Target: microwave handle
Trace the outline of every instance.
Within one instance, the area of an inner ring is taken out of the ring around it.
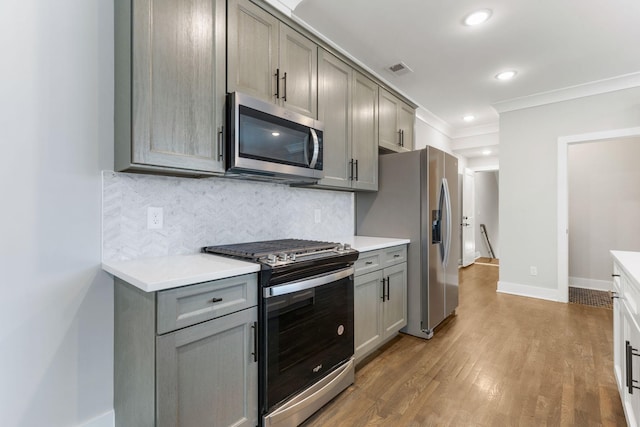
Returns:
[[[319,147],[319,142],[318,137],[314,129],[310,127],[310,131],[313,141],[314,145],[312,158],[309,164],[309,167],[313,169],[316,165],[318,159],[320,146]]]

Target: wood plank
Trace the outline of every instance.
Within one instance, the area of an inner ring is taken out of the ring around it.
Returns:
[[[392,426],[469,425],[486,426],[509,425],[532,426],[581,425],[627,425],[613,375],[612,340],[612,311],[600,308],[552,302],[496,293],[499,268],[492,266],[472,265],[460,271],[460,304],[456,316],[438,328],[432,340],[426,341],[412,336],[402,335],[388,343],[358,366],[354,384],[303,424],[307,427],[318,427],[328,425],[379,425]]]

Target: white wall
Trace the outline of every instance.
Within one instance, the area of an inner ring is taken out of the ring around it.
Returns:
[[[451,138],[427,123],[418,116],[416,116],[415,125],[414,148],[416,150],[422,149],[428,146],[432,146],[448,153],[453,154],[451,147]]]
[[[557,169],[558,137],[639,126],[640,122],[640,88],[628,89],[530,108],[501,113],[500,120],[500,224],[501,247],[500,288],[525,293],[529,292],[548,299],[557,299],[557,276],[558,262],[557,233]],[[537,266],[538,276],[530,275],[530,266]]]
[[[113,338],[113,281],[100,267],[101,169],[113,164],[113,2],[101,0],[23,0],[0,2],[0,49],[3,55],[2,78],[0,82],[0,127],[3,154],[0,158],[0,252],[3,292],[0,314],[0,417],[3,426],[74,426],[112,410]]]
[[[499,193],[498,188],[499,182],[498,171],[489,171],[485,172],[476,172],[474,177],[475,197],[475,231],[476,253],[479,252],[481,257],[491,257],[485,240],[480,231],[480,224],[485,224],[495,258],[500,258],[499,209]]]
[[[640,251],[640,168],[638,163],[640,159],[640,138],[636,137],[569,145],[568,154],[569,214],[569,273],[571,286],[589,284],[594,288],[599,280],[610,282],[611,274],[611,262],[609,249]]]

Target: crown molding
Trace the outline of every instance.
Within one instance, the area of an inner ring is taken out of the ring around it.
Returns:
[[[499,124],[497,121],[491,123],[475,126],[474,127],[460,128],[455,129],[452,136],[453,139],[463,138],[482,135],[495,133],[499,133]]]
[[[640,86],[640,72],[636,72],[624,75],[583,84],[521,97],[503,101],[492,104],[498,113],[502,113],[512,111],[580,98],[595,95],[632,88]]]
[[[287,16],[292,18],[292,13],[294,10],[302,0],[265,0],[265,2],[269,4]]]
[[[455,130],[450,124],[439,117],[426,108],[419,106],[416,110],[416,118],[448,137],[453,139],[452,135],[454,134]]]

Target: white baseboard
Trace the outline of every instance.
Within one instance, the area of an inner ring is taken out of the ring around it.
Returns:
[[[114,410],[111,410],[90,420],[78,426],[79,427],[115,427],[115,414]]]
[[[569,277],[569,286],[579,288],[604,291],[608,291],[612,289],[612,282],[608,280],[602,280],[586,278],[574,277]]]
[[[498,281],[497,292],[521,296],[542,299],[558,302],[562,301],[558,297],[558,289],[544,288],[534,286]]]

